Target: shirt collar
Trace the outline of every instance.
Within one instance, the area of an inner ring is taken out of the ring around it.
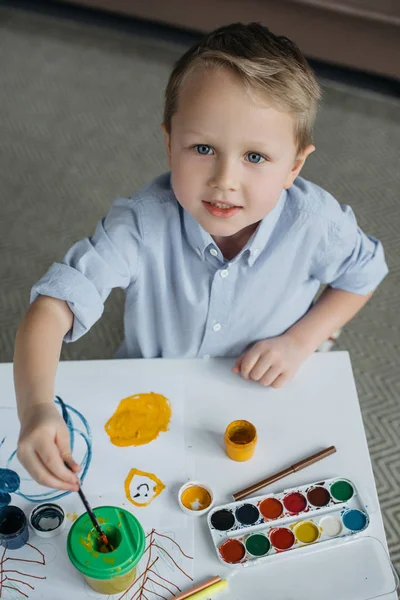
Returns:
[[[284,207],[287,195],[287,192],[284,188],[277,203],[270,213],[264,217],[258,226],[255,232],[246,245],[244,251],[248,250],[248,264],[252,267],[268,243],[274,229],[278,221]]]
[[[183,212],[183,220],[185,233],[189,244],[201,258],[205,258],[205,252],[214,248],[218,253],[218,254],[222,259],[222,255],[220,251],[210,234],[205,231],[191,214],[182,208]]]
[[[277,203],[270,213],[263,218],[256,230],[243,249],[234,260],[247,253],[248,257],[248,263],[251,267],[260,255],[267,244],[276,224],[280,216],[286,200],[287,191],[283,190]],[[222,259],[222,255],[219,249],[210,234],[205,231],[191,214],[182,208],[184,228],[188,243],[196,252],[200,256],[204,259],[206,251],[214,249],[218,252],[218,256]]]

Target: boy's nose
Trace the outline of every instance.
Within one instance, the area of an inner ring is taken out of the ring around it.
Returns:
[[[211,178],[209,184],[212,187],[222,191],[234,191],[238,190],[240,186],[237,175],[237,170],[233,162],[230,162],[226,160],[222,161],[222,160],[217,163],[216,169]]]

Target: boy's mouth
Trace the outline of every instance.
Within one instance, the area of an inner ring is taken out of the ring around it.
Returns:
[[[234,216],[240,211],[242,207],[224,203],[225,202],[211,201],[202,201],[207,211],[214,216],[220,218],[224,218],[226,219]]]

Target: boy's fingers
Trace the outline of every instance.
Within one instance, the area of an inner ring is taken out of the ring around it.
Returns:
[[[289,379],[288,377],[282,374],[281,374],[272,382],[271,387],[276,388],[282,388],[286,383]]]
[[[244,357],[244,354],[237,359],[235,364],[232,370],[235,373],[239,373],[241,368],[241,364]]]
[[[267,354],[261,355],[256,363],[249,373],[249,378],[255,381],[259,381],[271,369],[272,365],[271,357]]]
[[[71,461],[66,461],[71,467],[73,470],[73,472],[78,473],[82,469],[81,465],[80,465],[74,461],[72,457],[71,456]]]
[[[42,485],[56,489],[68,491],[77,491],[79,487],[76,483],[74,484],[69,483],[69,482],[59,478],[51,473],[41,459],[41,458],[36,451],[34,454],[34,462],[30,464],[31,468],[30,470],[35,480]]]
[[[243,359],[241,363],[240,371],[242,376],[248,380],[250,372],[259,359],[259,351],[253,348],[243,356]]]
[[[259,380],[262,385],[266,386],[270,386],[279,378],[281,374],[281,370],[280,367],[274,366],[272,366],[272,367],[268,369],[266,373]]]
[[[61,457],[63,462],[68,464],[72,471],[75,472],[79,471],[81,468],[74,460],[72,456],[70,445],[70,438],[68,430],[65,426],[61,431],[57,431],[56,438],[56,443],[59,449]]]
[[[52,443],[49,443],[44,441],[36,445],[35,451],[48,472],[54,477],[62,481],[67,484],[73,485],[77,485],[77,479],[76,475],[67,469],[61,456],[59,448]]]
[[[41,485],[61,490],[72,491],[79,486],[73,486],[53,476],[42,462],[36,452],[31,448],[28,454],[21,453],[22,457],[18,456],[20,461],[33,478]],[[28,460],[24,460],[24,456],[27,456]]]

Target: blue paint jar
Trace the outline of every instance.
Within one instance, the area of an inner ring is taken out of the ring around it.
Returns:
[[[10,505],[0,509],[0,545],[9,550],[15,550],[20,548],[25,545],[29,537],[29,532],[27,519],[23,511],[18,507]]]

